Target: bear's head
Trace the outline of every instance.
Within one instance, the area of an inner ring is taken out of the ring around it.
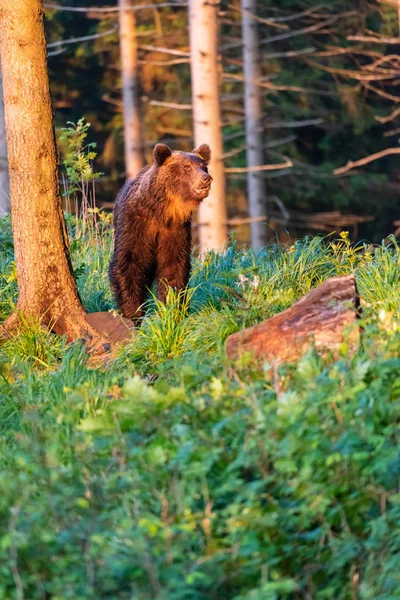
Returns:
[[[207,144],[203,144],[196,148],[191,152],[172,151],[169,147],[164,144],[157,144],[153,152],[154,166],[157,170],[157,182],[163,185],[167,196],[171,202],[181,206],[182,210],[189,213],[193,211],[209,193],[211,185],[212,178],[208,171],[208,166],[211,156],[211,152],[210,148]]]

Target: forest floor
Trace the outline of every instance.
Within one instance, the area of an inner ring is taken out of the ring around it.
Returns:
[[[112,364],[91,367],[81,344],[67,345],[63,339],[41,330],[35,323],[27,323],[20,335],[0,346],[0,598],[35,599],[225,600],[322,599],[400,599],[400,321],[400,249],[393,240],[388,246],[351,245],[345,234],[340,239],[312,237],[287,248],[276,245],[262,251],[240,250],[232,242],[224,254],[208,254],[203,261],[193,258],[189,316],[184,316],[179,299],[171,292],[165,306],[151,299],[146,319],[129,344],[119,350]],[[311,351],[296,364],[282,367],[271,380],[268,368],[257,368],[249,355],[232,364],[225,358],[224,343],[228,335],[278,313],[331,276],[355,273],[363,308],[363,344],[355,355],[343,344],[339,358],[321,358]],[[113,308],[107,275],[113,233],[106,215],[96,225],[69,220],[72,256],[81,295],[88,313]],[[0,321],[13,310],[17,292],[10,223],[0,219]]]

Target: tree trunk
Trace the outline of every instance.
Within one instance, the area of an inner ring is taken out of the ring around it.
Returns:
[[[191,57],[192,96],[195,146],[205,143],[211,145],[212,157],[209,166],[210,173],[214,179],[209,196],[202,202],[199,212],[199,229],[200,247],[202,251],[210,249],[220,249],[225,244],[227,237],[227,218],[225,192],[225,179],[223,159],[223,148],[219,94],[219,74],[220,68],[218,63],[217,48],[218,28],[217,21],[218,3],[212,3],[207,0],[189,0],[189,14]]]
[[[360,301],[357,291],[354,276],[332,277],[317,288],[311,291],[303,298],[288,309],[262,323],[229,336],[227,342],[227,354],[229,358],[234,359],[244,352],[251,352],[257,359],[276,365],[284,361],[290,362],[299,358],[314,345],[317,350],[337,350],[347,340],[352,346],[357,343],[359,335],[358,329],[355,325],[360,306]]]
[[[0,34],[7,141],[10,172],[10,185],[12,212],[12,222],[19,293],[17,310],[4,325],[5,330],[15,327],[20,311],[27,317],[39,320],[59,334],[66,334],[69,340],[84,338],[90,342],[92,352],[100,352],[109,348],[109,344],[85,321],[85,312],[79,298],[71,267],[67,236],[60,198],[52,110],[46,60],[46,46],[43,22],[44,12],[41,0],[14,0],[4,4],[0,12]]]
[[[8,161],[7,156],[7,148],[5,127],[4,110],[2,83],[1,64],[0,67],[0,218],[10,212],[9,187]]]
[[[243,41],[244,85],[246,144],[247,166],[252,167],[264,164],[262,120],[262,101],[261,88],[254,83],[260,79],[261,73],[261,65],[258,27],[257,22],[251,15],[256,14],[257,0],[241,0],[242,16],[242,35]],[[247,185],[249,214],[251,218],[266,215],[265,183],[261,174],[256,172],[247,172]],[[265,246],[267,242],[267,226],[265,222],[251,222],[251,245],[255,248]]]
[[[125,10],[132,6],[131,0],[119,0],[120,55],[122,83],[124,128],[125,168],[127,180],[132,178],[144,167],[143,148],[142,119],[140,105],[140,85],[138,71],[138,49],[136,33],[136,19],[134,10]]]
[[[398,22],[399,38],[400,36],[400,0],[398,0],[398,5],[397,14],[398,18]]]

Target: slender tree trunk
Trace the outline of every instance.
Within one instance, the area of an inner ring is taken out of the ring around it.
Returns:
[[[398,15],[398,22],[399,34],[399,38],[400,36],[400,0],[398,0],[398,7],[397,11]]]
[[[5,126],[4,109],[2,83],[1,64],[0,67],[0,218],[10,212],[9,187],[8,161],[7,156],[7,148]]]
[[[261,77],[261,68],[258,27],[257,22],[251,15],[256,13],[257,0],[241,0],[242,18],[243,55],[245,84],[244,91],[246,127],[247,163],[249,167],[258,166],[263,164],[262,100],[261,88],[254,83]],[[265,184],[262,175],[256,172],[247,172],[247,185],[249,214],[251,218],[266,215]],[[251,246],[260,247],[267,244],[267,226],[265,222],[251,222]]]
[[[200,250],[215,249],[221,249],[227,239],[227,218],[225,192],[225,179],[223,159],[223,147],[219,93],[219,68],[217,50],[218,28],[217,21],[218,3],[212,3],[208,0],[189,0],[189,12],[191,60],[192,95],[195,144],[208,143],[213,153],[209,167],[210,173],[214,179],[209,197],[204,200],[200,207],[199,214],[200,230]]]
[[[79,298],[71,267],[67,236],[60,198],[52,111],[46,57],[46,46],[43,22],[44,12],[41,0],[14,0],[4,3],[0,12],[0,35],[7,142],[10,171],[10,185],[12,212],[12,222],[19,293],[17,310],[3,327],[7,330],[14,327],[21,311],[26,317],[37,319],[60,334],[66,334],[69,340],[84,338],[89,341],[92,351],[97,352],[107,349],[106,341],[85,321],[85,312]]]
[[[132,6],[131,0],[119,0],[120,52],[122,84],[123,100],[124,130],[125,158],[126,178],[131,180],[144,165],[143,152],[142,117],[140,107],[140,85],[138,71],[138,49],[136,33],[136,19],[134,11],[125,9]]]

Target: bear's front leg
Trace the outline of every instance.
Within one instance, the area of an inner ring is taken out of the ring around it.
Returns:
[[[116,299],[117,305],[124,317],[133,320],[137,325],[144,314],[143,305],[153,282],[156,270],[156,249],[154,237],[150,236],[141,222],[126,223],[120,229],[119,234],[116,238],[114,252],[109,271],[112,290]]]
[[[168,290],[168,287],[178,290],[185,288],[189,281],[191,266],[191,223],[189,221],[180,226],[176,226],[159,234],[157,249],[157,265],[156,269],[157,289],[158,299],[165,303]]]
[[[111,272],[112,289],[117,300],[117,304],[124,317],[132,320],[137,325],[144,315],[143,303],[145,303],[148,291],[152,284],[155,273],[155,269],[153,265],[145,265],[138,260],[131,264],[127,265],[127,261],[124,261],[124,268],[114,269]]]

